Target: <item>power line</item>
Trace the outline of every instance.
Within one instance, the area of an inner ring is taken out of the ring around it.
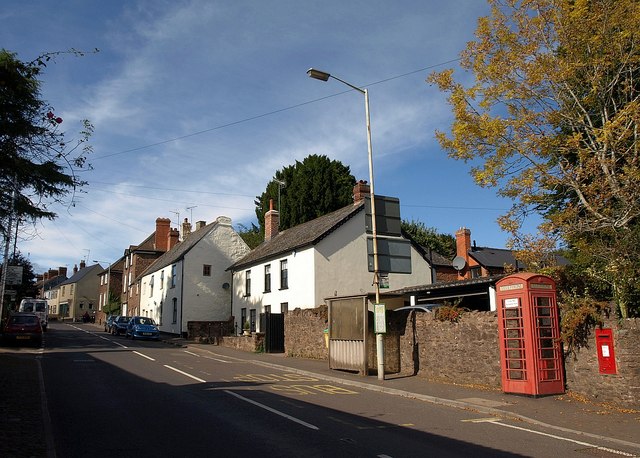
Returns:
[[[236,197],[248,197],[253,198],[256,196],[239,194],[205,191],[192,190],[162,187],[155,187],[151,186],[139,185],[124,183],[114,183],[95,181],[91,181],[90,184],[100,184],[112,186],[121,186],[136,187],[140,188],[157,190],[170,191],[193,193],[207,194],[216,195],[220,195]]]
[[[329,99],[352,91],[350,89],[330,95],[278,109],[261,114],[249,117],[192,133],[129,149],[100,156],[92,157],[92,160],[98,160],[124,154],[138,151],[166,144],[218,130],[252,121],[269,116],[298,108],[314,103]],[[459,61],[460,57],[409,72],[373,82],[361,87],[368,87],[384,83],[429,70],[440,66],[445,65]]]

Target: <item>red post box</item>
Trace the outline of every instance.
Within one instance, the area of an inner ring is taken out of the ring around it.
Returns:
[[[607,328],[605,329],[596,329],[595,335],[596,337],[596,343],[599,368],[599,372],[602,374],[617,374],[613,341],[613,336],[612,329]]]
[[[496,291],[503,392],[509,393],[533,395],[564,394],[564,375],[555,282],[548,276],[529,273],[517,273],[504,278],[496,283]]]

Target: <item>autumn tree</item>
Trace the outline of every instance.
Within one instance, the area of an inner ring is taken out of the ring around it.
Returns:
[[[336,160],[331,160],[325,155],[309,155],[303,161],[299,161],[276,172],[272,181],[270,181],[262,195],[257,197],[256,206],[256,215],[260,224],[262,233],[264,233],[264,213],[269,210],[269,201],[273,200],[275,209],[280,211],[280,229],[286,229],[313,219],[343,207],[353,202],[353,187],[355,183],[355,178],[350,172],[349,167]]]
[[[40,77],[48,62],[62,53],[47,53],[30,62],[24,62],[18,59],[17,55],[0,48],[0,229],[7,238],[11,220],[17,218],[23,221],[35,221],[42,218],[52,219],[56,216],[51,204],[62,202],[85,184],[80,175],[81,171],[88,168],[86,158],[90,150],[87,141],[92,132],[92,125],[84,120],[79,136],[68,141],[61,129],[62,119],[51,105],[42,99]],[[80,51],[70,50],[70,54],[83,55]]]
[[[515,205],[499,221],[502,227],[513,234],[514,246],[540,243],[521,234],[521,223],[531,211],[541,214],[544,220],[536,239],[560,240],[589,260],[584,272],[608,283],[623,318],[639,310],[632,303],[640,270],[640,246],[637,242],[640,211],[640,154],[638,147],[640,112],[640,2],[632,0],[489,0],[491,15],[479,19],[475,38],[462,53],[461,67],[476,78],[468,84],[455,80],[452,69],[431,75],[429,80],[448,94],[454,117],[451,133],[437,132],[438,141],[451,157],[475,163],[472,173],[478,185],[496,187],[500,195],[513,199]]]

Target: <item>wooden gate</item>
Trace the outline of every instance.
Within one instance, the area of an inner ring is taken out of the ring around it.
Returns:
[[[260,316],[260,330],[265,333],[264,350],[268,353],[284,353],[284,314],[266,313],[262,313]]]
[[[367,296],[349,298],[331,299],[327,300],[329,311],[329,368],[333,369],[357,371],[362,375],[366,375],[368,370],[367,351],[368,324],[367,301]]]

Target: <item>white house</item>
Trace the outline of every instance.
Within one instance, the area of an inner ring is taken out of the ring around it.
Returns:
[[[326,297],[344,296],[374,292],[373,275],[368,268],[367,239],[364,198],[370,192],[367,183],[359,182],[354,188],[354,204],[300,225],[278,232],[279,213],[272,209],[265,214],[265,241],[231,267],[233,274],[233,312],[238,330],[248,319],[252,331],[257,330],[259,314],[264,312],[281,313],[298,308],[313,308],[324,303]],[[424,252],[417,244],[411,243],[411,274],[388,273],[389,288],[397,289],[410,286],[432,283],[431,268]]]
[[[248,246],[231,226],[231,218],[220,216],[214,222],[207,225],[202,221],[196,223],[196,230],[191,233],[188,223],[183,233],[183,240],[160,257],[141,274],[141,293],[139,310],[141,314],[152,318],[158,323],[160,331],[182,335],[187,332],[187,322],[192,321],[228,321],[232,315],[231,304],[231,275],[227,268],[250,251]]]

